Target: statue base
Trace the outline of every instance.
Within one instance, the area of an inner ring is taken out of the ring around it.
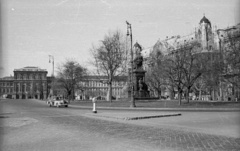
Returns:
[[[133,71],[133,75],[134,87],[134,97],[140,98],[149,97],[149,94],[148,87],[145,82],[145,75],[146,71],[144,71],[144,70],[140,68],[141,69],[137,69]]]

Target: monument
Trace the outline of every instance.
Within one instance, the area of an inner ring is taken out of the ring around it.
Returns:
[[[134,98],[148,98],[150,97],[148,87],[146,83],[145,82],[145,75],[146,71],[143,68],[143,56],[141,54],[142,49],[140,45],[136,42],[134,45],[135,50],[133,62],[133,84],[134,94]]]

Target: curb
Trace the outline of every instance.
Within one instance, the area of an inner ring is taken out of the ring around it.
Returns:
[[[113,117],[104,115],[94,114],[87,114],[89,115],[97,117],[111,118],[114,119],[129,120],[136,120],[145,119],[156,118],[167,117],[176,116],[180,116],[183,114],[178,113],[176,114],[171,114],[159,115],[147,116],[133,117]]]
[[[136,120],[143,119],[156,118],[164,117],[177,116],[181,116],[180,112],[179,114],[175,114],[163,115],[150,116],[136,117],[128,118],[128,117],[124,119],[127,120]]]
[[[136,111],[197,111],[202,112],[200,111],[215,112],[240,112],[240,108],[132,108],[128,107],[130,108],[122,107],[97,107],[97,110],[119,110]],[[69,104],[73,107],[84,109],[92,109],[92,107],[87,106],[83,106],[73,105]]]

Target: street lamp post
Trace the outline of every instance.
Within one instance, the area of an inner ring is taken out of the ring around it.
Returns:
[[[52,63],[52,76],[51,85],[50,94],[48,95],[53,96],[53,87],[54,73],[54,56],[53,55],[49,55],[49,63],[53,62]]]
[[[131,25],[130,23],[126,21],[127,27],[127,36],[130,36],[131,44],[131,76],[130,80],[131,79],[130,83],[131,87],[131,103],[130,107],[136,107],[135,103],[134,94],[134,88],[133,73],[133,57],[132,42],[132,30]]]
[[[54,77],[54,56],[53,55],[49,55],[49,62],[50,64],[52,60],[52,77]]]

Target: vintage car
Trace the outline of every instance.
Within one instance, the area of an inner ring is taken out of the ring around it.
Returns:
[[[66,107],[68,107],[68,102],[65,100],[57,97],[52,99],[51,99],[47,101],[47,103],[50,107],[54,106],[59,107],[63,107],[61,106]]]

